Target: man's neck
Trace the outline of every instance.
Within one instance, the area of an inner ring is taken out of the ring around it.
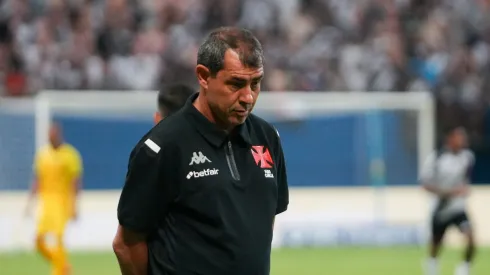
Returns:
[[[453,146],[446,146],[446,150],[454,154],[459,154],[457,153],[461,152],[461,149],[452,147]]]
[[[52,148],[56,150],[56,149],[60,148],[63,143],[62,142],[60,143],[55,143],[57,144],[51,143]]]

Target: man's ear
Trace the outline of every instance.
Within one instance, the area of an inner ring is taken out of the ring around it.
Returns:
[[[157,124],[163,119],[162,114],[161,116],[160,112],[155,112],[154,115],[154,123]]]
[[[210,71],[206,66],[199,64],[196,67],[196,73],[200,86],[206,90],[207,88],[208,90],[208,82],[211,75]]]

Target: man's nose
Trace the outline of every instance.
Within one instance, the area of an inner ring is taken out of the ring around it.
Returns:
[[[249,88],[245,88],[244,90],[243,88],[242,94],[240,98],[240,102],[243,104],[252,105],[254,101],[253,95],[251,89]]]

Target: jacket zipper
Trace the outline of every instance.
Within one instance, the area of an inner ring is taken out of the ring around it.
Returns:
[[[233,152],[232,144],[231,141],[228,141],[227,145],[225,148],[226,157],[228,165],[229,168],[233,179],[237,181],[241,180],[240,179],[240,176],[237,167]]]

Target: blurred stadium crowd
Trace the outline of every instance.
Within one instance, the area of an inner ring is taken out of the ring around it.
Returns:
[[[445,124],[463,124],[468,128],[474,143],[484,144],[490,84],[490,0],[207,0],[3,0],[0,7],[0,69],[3,87],[0,94],[15,95],[31,94],[41,89],[70,89],[125,90],[158,89],[162,83],[175,82],[195,83],[193,71],[199,42],[209,29],[225,25],[237,25],[251,29],[263,43],[266,57],[266,79],[262,89],[269,91],[297,90],[302,91],[394,91],[431,90],[438,97],[439,129],[444,128]]]

